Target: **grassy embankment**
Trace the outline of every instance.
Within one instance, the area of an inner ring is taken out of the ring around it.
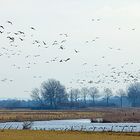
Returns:
[[[0,140],[93,140],[91,139],[100,140],[139,140],[140,138],[140,133],[110,133],[112,132],[106,133],[102,133],[84,132],[73,132],[67,131],[69,132],[55,131],[41,131],[23,130],[5,130],[4,132],[0,132]]]

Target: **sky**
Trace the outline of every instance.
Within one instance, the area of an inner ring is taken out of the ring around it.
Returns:
[[[120,88],[125,88],[133,81],[131,76],[139,78],[140,63],[139,62],[140,58],[139,54],[140,50],[140,41],[139,37],[140,33],[140,0],[69,0],[0,0],[0,25],[4,26],[4,30],[0,28],[3,32],[0,36],[0,98],[30,98],[31,91],[35,88],[39,88],[42,82],[52,78],[59,80],[69,89],[72,87],[75,88],[88,87],[95,86],[102,90],[105,87],[111,88],[114,91]],[[14,33],[19,31],[19,30],[24,32],[25,36],[20,35],[17,37]],[[9,42],[8,36],[16,38],[14,42]],[[113,81],[110,76],[112,75],[115,70]],[[123,72],[127,72],[127,77],[124,76]],[[36,39],[40,43],[33,43]],[[122,72],[122,75],[118,76],[118,72]],[[6,23],[10,20],[13,24]],[[71,58],[65,63],[66,58]],[[18,38],[24,38],[23,42]],[[43,45],[43,40],[47,44]],[[56,41],[56,45],[51,45]],[[60,46],[64,48],[64,50],[60,49]],[[30,29],[34,26],[35,30]],[[64,60],[61,64],[60,60]],[[129,79],[129,82],[124,81]],[[120,82],[114,82],[115,80]]]

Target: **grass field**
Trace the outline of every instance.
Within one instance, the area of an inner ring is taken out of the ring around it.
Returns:
[[[126,108],[122,109],[112,108],[87,108],[89,109],[71,111],[71,110],[64,111],[58,110],[60,111],[51,111],[33,110],[0,110],[0,122],[13,121],[24,121],[31,120],[29,121],[42,120],[51,120],[70,119],[89,119],[99,117],[101,117],[109,121],[114,122],[140,122],[140,108]]]
[[[99,112],[98,114],[98,112],[82,111],[44,111],[36,110],[38,111],[28,110],[1,110],[0,113],[0,122],[11,121],[22,121],[27,120],[25,121],[30,120],[30,121],[41,120],[54,120],[71,119],[78,119],[83,118],[83,119],[95,117],[100,116],[104,115],[103,114]]]
[[[0,132],[0,140],[139,140],[140,138],[140,133],[102,133],[80,132],[72,132],[52,131],[33,131],[29,130],[25,131],[21,130],[5,130],[4,132]]]

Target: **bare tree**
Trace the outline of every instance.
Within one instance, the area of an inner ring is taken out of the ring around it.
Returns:
[[[74,102],[74,89],[71,89],[69,92],[69,100],[71,104],[71,106]]]
[[[69,93],[69,97],[71,105],[72,106],[75,102],[77,105],[78,101],[78,100],[80,96],[79,97],[80,93],[79,89],[71,89]]]
[[[79,89],[76,89],[75,92],[74,96],[74,100],[77,104],[80,97],[80,93]]]
[[[139,82],[135,82],[137,83],[130,84],[127,90],[128,97],[130,102],[131,102],[132,106],[134,107],[139,104],[140,104],[139,101],[140,103],[140,83]]]
[[[42,100],[40,96],[40,90],[37,88],[36,88],[32,90],[31,98],[39,103],[41,105],[42,103],[43,105]]]
[[[117,93],[120,97],[120,105],[122,109],[123,106],[123,97],[126,96],[126,93],[123,89],[119,89],[117,92]]]
[[[61,104],[63,101],[63,103],[67,101],[67,94],[65,88],[65,86],[61,85],[59,81],[52,79],[48,79],[50,80],[46,81],[41,84],[41,88],[40,93],[38,89],[34,89],[31,96],[33,99],[41,101],[46,107],[47,105],[51,107],[51,108],[55,108]]]
[[[91,87],[89,90],[90,97],[92,98],[93,104],[94,106],[95,104],[95,98],[99,97],[98,96],[99,90],[95,87]]]
[[[83,99],[85,106],[86,104],[86,102],[89,91],[88,88],[84,87],[81,89],[82,100]]]
[[[69,93],[70,98],[70,102],[77,102],[80,96],[79,97],[80,93],[79,89],[71,89],[71,91]]]
[[[112,90],[108,88],[105,88],[104,91],[106,100],[106,104],[108,107],[109,103],[109,100],[112,95]]]

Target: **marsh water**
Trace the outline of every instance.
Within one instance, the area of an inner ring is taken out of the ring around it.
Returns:
[[[140,132],[140,123],[91,123],[89,119],[78,119],[76,120],[60,120],[42,121],[34,121],[31,129],[34,130],[67,130],[72,130],[89,131],[109,131],[126,132]],[[0,123],[0,129],[22,129],[23,126],[23,122],[7,122],[3,123]]]

